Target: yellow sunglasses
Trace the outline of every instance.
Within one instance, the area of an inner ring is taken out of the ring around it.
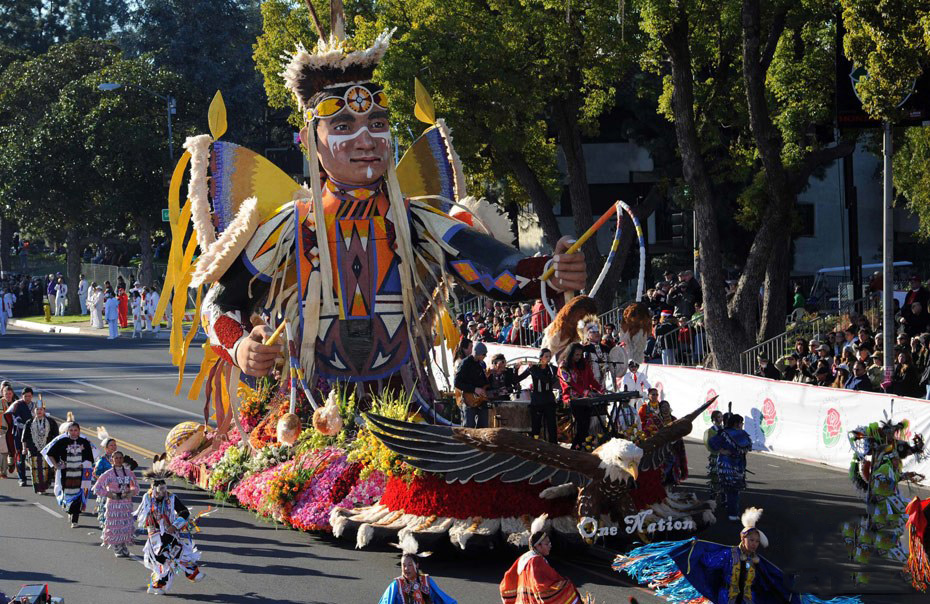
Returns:
[[[314,107],[307,111],[307,119],[311,120],[315,118],[325,119],[335,115],[347,107],[355,114],[366,114],[375,107],[386,110],[388,107],[387,98],[382,89],[373,93],[363,86],[352,86],[341,96],[332,96],[324,98]]]

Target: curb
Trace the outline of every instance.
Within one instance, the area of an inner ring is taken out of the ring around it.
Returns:
[[[19,328],[46,333],[82,334],[82,330],[78,327],[71,327],[60,325],[48,325],[34,322],[15,319],[9,319],[8,324]]]

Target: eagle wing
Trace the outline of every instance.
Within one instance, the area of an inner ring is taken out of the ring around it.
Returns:
[[[600,460],[592,454],[568,449],[545,441],[534,439],[508,429],[474,429],[405,422],[369,413],[366,417],[373,432],[390,450],[402,456],[405,462],[416,468],[443,475],[447,483],[484,482],[496,478],[507,483],[526,481],[533,485],[548,481],[555,485],[570,483],[582,488],[594,481],[603,479],[604,471],[599,466]]]
[[[639,467],[640,471],[646,471],[661,468],[672,454],[672,448],[674,443],[688,435],[692,431],[693,420],[716,400],[717,395],[687,415],[674,421],[658,430],[655,434],[647,439],[640,445],[643,451],[643,455]]]

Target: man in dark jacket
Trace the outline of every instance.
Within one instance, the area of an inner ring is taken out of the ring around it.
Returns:
[[[776,380],[781,380],[782,376],[778,369],[770,362],[766,355],[760,354],[758,358],[759,366],[758,370],[755,373],[756,376]]]
[[[845,382],[845,389],[862,391],[867,392],[873,392],[874,388],[867,374],[867,369],[865,365],[862,361],[857,361],[853,367],[853,375]]]

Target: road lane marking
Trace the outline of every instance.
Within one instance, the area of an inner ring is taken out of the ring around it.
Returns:
[[[141,398],[133,395],[127,394],[92,384],[88,382],[80,380],[72,380],[76,383],[87,387],[96,389],[113,395],[118,396],[143,403],[149,405],[172,411],[196,418],[203,418],[203,413],[199,414],[188,410]]]
[[[73,402],[82,405],[119,416],[132,421],[136,422],[168,432],[171,428],[161,426],[127,415],[102,407],[61,394],[59,390],[37,388],[32,386],[43,393],[48,393]],[[0,376],[0,378],[5,379],[17,384],[30,385],[30,383],[15,379]]]
[[[53,510],[40,503],[36,502],[31,503],[46,512],[60,519],[65,517],[64,516]]]
[[[780,466],[773,464],[766,464],[769,466],[775,468],[779,468]]]

